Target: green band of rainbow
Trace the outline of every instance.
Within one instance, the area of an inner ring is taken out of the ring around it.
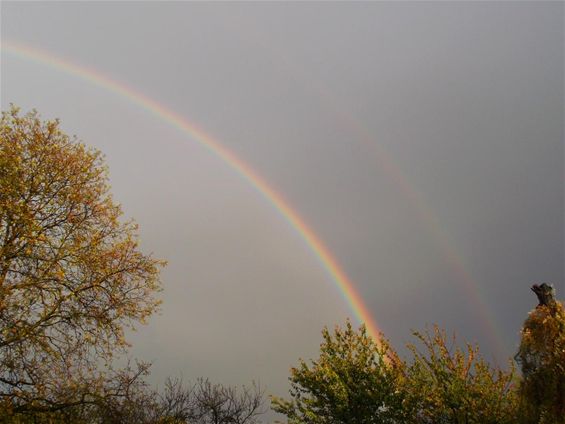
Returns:
[[[444,226],[440,224],[437,213],[427,199],[416,188],[395,160],[380,143],[376,142],[374,132],[367,129],[354,115],[351,108],[344,108],[344,104],[338,96],[315,75],[311,74],[297,62],[293,61],[283,47],[273,45],[273,40],[266,41],[262,34],[256,33],[253,38],[255,45],[261,46],[263,54],[269,55],[270,60],[301,84],[303,89],[318,99],[320,106],[331,114],[335,123],[348,131],[350,140],[355,140],[368,158],[373,160],[377,166],[394,184],[413,209],[413,213],[430,232],[434,237],[446,264],[457,278],[457,282],[467,303],[471,305],[475,322],[481,326],[498,358],[504,358],[508,349],[504,346],[501,328],[494,314],[494,307],[488,303],[490,296],[486,296],[473,276],[464,260],[446,231]]]
[[[156,101],[134,90],[123,83],[115,81],[100,73],[61,59],[42,51],[23,44],[2,40],[1,49],[16,56],[46,65],[90,82],[126,98],[133,103],[143,108],[152,114],[162,119],[193,139],[227,164],[246,180],[275,208],[298,233],[326,271],[337,288],[341,292],[354,316],[360,323],[364,323],[370,335],[377,341],[380,331],[375,321],[352,282],[345,273],[336,259],[320,239],[284,198],[281,194],[276,191],[246,163],[195,125]]]

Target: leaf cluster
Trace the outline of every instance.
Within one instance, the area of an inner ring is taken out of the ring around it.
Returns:
[[[272,397],[272,406],[275,411],[286,415],[290,424],[306,423],[313,424],[361,423],[438,424],[442,423],[507,424],[514,423],[516,399],[513,383],[515,379],[514,368],[507,371],[491,367],[480,355],[477,347],[468,345],[464,348],[457,347],[455,338],[448,339],[445,332],[436,327],[431,331],[413,333],[423,348],[423,353],[414,345],[409,346],[412,357],[410,362],[401,361],[382,334],[376,342],[368,335],[364,326],[355,331],[348,320],[344,329],[337,327],[333,334],[324,328],[319,358],[308,363],[301,360],[299,366],[291,369],[290,384],[290,400]]]
[[[155,294],[160,290],[159,272],[163,262],[141,252],[138,247],[137,225],[132,221],[123,221],[120,206],[114,202],[109,192],[108,173],[101,154],[63,133],[57,121],[42,121],[35,111],[22,116],[17,108],[13,107],[2,114],[0,122],[0,407],[11,413],[33,410],[56,410],[76,403],[93,401],[104,389],[112,372],[111,362],[114,355],[125,351],[128,345],[124,337],[125,329],[146,320],[160,304]]]
[[[378,345],[367,333],[364,326],[356,332],[348,320],[344,329],[336,327],[332,335],[326,327],[322,332],[323,340],[320,349],[320,357],[309,364],[302,360],[297,368],[291,368],[291,402],[273,396],[272,401],[274,411],[287,415],[289,423],[305,423],[318,424],[338,422],[373,423],[392,423],[397,419],[398,407],[402,400],[396,390],[397,382],[400,377],[401,365],[398,358],[385,339],[381,339]]]
[[[530,422],[548,424],[558,424],[565,423],[565,309],[560,302],[554,301],[547,305],[539,305],[531,311],[523,326],[520,346],[516,359],[521,366],[523,377],[520,388],[522,399],[522,414],[528,418]]]
[[[413,344],[408,346],[412,356],[411,364],[405,370],[406,409],[412,412],[410,422],[426,424],[441,423],[484,424],[513,423],[515,419],[516,395],[514,390],[516,378],[512,362],[508,371],[492,367],[481,355],[477,346],[467,344],[463,347],[458,346],[455,336],[449,338],[446,332],[434,325],[433,330],[424,332],[415,332],[414,335],[423,349],[423,353]]]

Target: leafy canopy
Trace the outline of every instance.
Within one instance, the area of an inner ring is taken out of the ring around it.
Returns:
[[[480,354],[478,347],[468,344],[464,348],[458,347],[455,336],[449,338],[446,333],[435,325],[432,331],[413,332],[423,350],[419,351],[416,345],[410,344],[408,348],[412,354],[412,360],[406,371],[403,389],[406,396],[405,408],[410,411],[410,422],[421,424],[459,423],[464,424],[492,424],[515,423],[516,393],[514,389],[515,377],[513,365],[508,371],[492,367]]]
[[[512,386],[514,379],[513,369],[505,371],[490,367],[479,354],[478,348],[468,345],[465,350],[457,347],[454,339],[450,342],[444,332],[435,327],[433,332],[414,333],[424,348],[422,353],[413,345],[408,346],[413,358],[409,363],[401,361],[385,339],[381,335],[377,343],[367,334],[364,325],[355,331],[348,320],[344,329],[337,327],[333,334],[324,328],[319,358],[309,364],[302,360],[297,368],[291,368],[291,401],[272,397],[272,406],[275,411],[286,415],[290,424],[355,424],[359,423],[422,424],[458,423],[473,424],[506,424],[515,423],[516,396]]]
[[[99,367],[108,368],[114,353],[125,350],[124,329],[144,320],[156,310],[159,303],[155,294],[160,290],[159,271],[163,263],[141,252],[138,247],[137,225],[133,222],[120,220],[122,212],[109,193],[107,169],[100,153],[67,136],[61,131],[58,121],[41,121],[36,111],[21,116],[17,108],[2,114],[0,125],[0,405],[7,411],[54,409],[94,399],[106,391],[104,374]]]
[[[540,303],[535,309],[531,311],[523,326],[521,337],[521,343],[516,358],[521,366],[523,377],[520,389],[522,400],[522,415],[529,418],[527,422],[549,424],[565,424],[565,309],[562,303],[554,299],[554,289],[545,283],[539,286],[535,285],[532,289],[538,296]]]
[[[320,347],[320,357],[309,364],[302,360],[297,368],[292,368],[290,379],[292,400],[288,401],[278,398],[272,398],[273,410],[286,415],[290,424],[302,423],[311,424],[342,423],[393,423],[402,415],[401,410],[402,395],[396,390],[402,365],[386,340],[380,339],[378,344],[368,335],[363,325],[358,332],[353,329],[351,323],[347,321],[345,328],[336,327],[333,334],[326,328],[322,331],[323,341]]]

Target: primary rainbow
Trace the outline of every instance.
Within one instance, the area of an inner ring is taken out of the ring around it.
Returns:
[[[476,322],[481,324],[486,335],[498,358],[505,358],[508,350],[503,342],[502,331],[490,305],[488,298],[472,275],[462,256],[458,252],[453,242],[438,219],[437,214],[423,195],[410,182],[395,160],[380,144],[375,142],[374,137],[349,109],[343,109],[343,103],[322,82],[319,78],[311,75],[287,55],[279,53],[282,49],[272,45],[273,39],[267,44],[264,37],[260,34],[254,34],[254,42],[263,47],[263,54],[270,54],[270,60],[283,67],[287,73],[295,77],[295,81],[301,81],[305,91],[309,91],[320,99],[320,106],[328,110],[339,125],[346,129],[359,144],[364,147],[368,156],[374,159],[377,166],[395,185],[414,209],[414,213],[430,231],[435,238],[442,253],[446,263],[456,276],[464,295],[473,308]],[[278,54],[272,54],[274,50]]]
[[[1,45],[1,49],[13,55],[49,66],[93,83],[99,86],[122,96],[154,115],[159,117],[190,137],[226,163],[253,186],[288,222],[298,233],[317,258],[345,299],[349,307],[358,321],[365,324],[369,334],[378,342],[379,328],[363,301],[354,284],[345,273],[336,259],[320,239],[286,200],[246,163],[224,146],[193,124],[158,102],[129,87],[125,84],[114,80],[98,72],[67,61],[35,48],[19,43],[3,40]]]

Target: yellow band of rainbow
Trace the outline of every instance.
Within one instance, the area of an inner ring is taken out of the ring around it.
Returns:
[[[246,163],[228,149],[195,125],[161,104],[120,82],[115,81],[100,73],[59,58],[35,48],[20,43],[16,43],[3,40],[1,46],[2,50],[14,55],[46,65],[90,82],[105,89],[120,95],[154,115],[164,120],[210,151],[214,155],[218,157],[245,179],[277,210],[300,236],[315,255],[337,288],[345,298],[351,311],[359,322],[365,325],[369,334],[378,342],[380,331],[374,319],[364,303],[354,284],[346,274],[334,256],[299,214],[285,199]]]

